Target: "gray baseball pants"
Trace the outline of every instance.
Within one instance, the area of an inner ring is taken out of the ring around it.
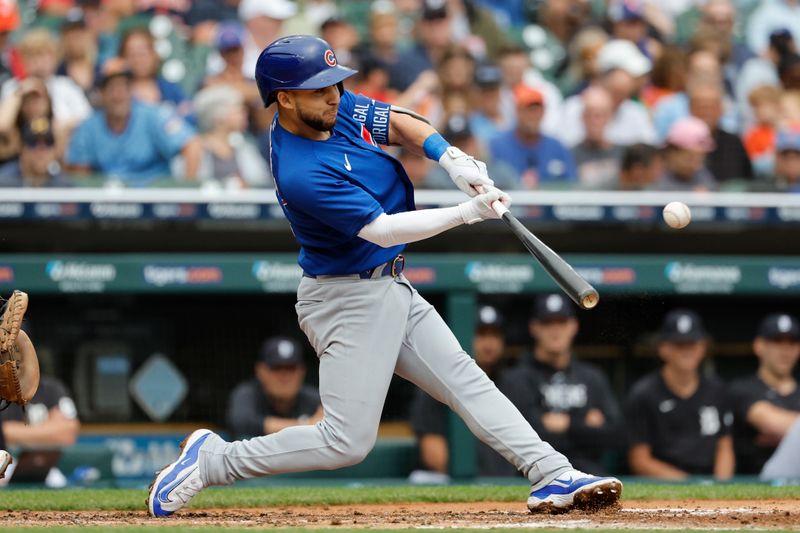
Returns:
[[[375,445],[382,410],[391,378],[394,373],[412,382],[436,399],[448,405],[463,419],[474,434],[513,464],[533,483],[548,482],[572,467],[566,458],[541,439],[516,408],[464,351],[440,315],[411,285],[403,276],[362,280],[357,275],[301,279],[296,307],[300,325],[319,357],[319,390],[325,417],[316,425],[291,427],[276,433],[243,441],[227,442],[215,435],[210,436],[200,450],[201,476],[207,485],[229,485],[236,480],[290,472],[336,469],[361,462]]]

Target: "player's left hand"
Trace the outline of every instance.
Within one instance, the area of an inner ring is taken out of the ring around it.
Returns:
[[[475,197],[478,193],[477,186],[493,186],[494,182],[489,178],[486,165],[481,161],[475,159],[456,147],[450,145],[440,159],[439,163],[448,173],[451,178],[458,188],[470,196]]]

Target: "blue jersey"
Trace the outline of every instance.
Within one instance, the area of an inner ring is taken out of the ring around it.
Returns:
[[[276,195],[301,247],[298,262],[305,272],[311,275],[351,274],[367,270],[390,260],[403,250],[405,245],[384,248],[356,236],[362,228],[383,213],[391,214],[414,210],[413,187],[401,164],[394,158],[379,148],[377,143],[388,144],[389,108],[387,104],[346,92],[342,95],[336,124],[329,140],[315,141],[292,134],[282,127],[276,117],[272,123],[270,160],[276,185]]]
[[[121,179],[128,186],[146,186],[156,178],[170,178],[170,159],[177,155],[195,134],[194,130],[180,117],[171,110],[134,101],[125,130],[120,133],[113,132],[108,127],[105,114],[102,110],[97,110],[78,126],[72,136],[65,158],[66,163],[89,167],[95,172]]]

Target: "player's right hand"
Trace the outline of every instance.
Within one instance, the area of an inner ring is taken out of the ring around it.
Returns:
[[[468,201],[462,203],[458,206],[464,223],[469,224],[473,224],[484,220],[501,218],[491,205],[496,201],[500,201],[507,209],[511,204],[511,198],[508,194],[493,186],[484,187],[484,192],[475,196]]]

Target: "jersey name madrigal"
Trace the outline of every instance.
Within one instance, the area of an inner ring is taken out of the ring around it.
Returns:
[[[336,124],[329,140],[315,141],[292,134],[281,126],[276,116],[272,123],[270,159],[278,200],[297,240],[301,246],[298,262],[305,272],[311,275],[332,275],[357,273],[391,260],[404,249],[404,245],[383,248],[357,236],[358,232],[382,213],[391,214],[414,210],[413,187],[402,165],[394,158],[379,148],[378,144],[388,143],[390,105],[345,91],[341,98]]]

